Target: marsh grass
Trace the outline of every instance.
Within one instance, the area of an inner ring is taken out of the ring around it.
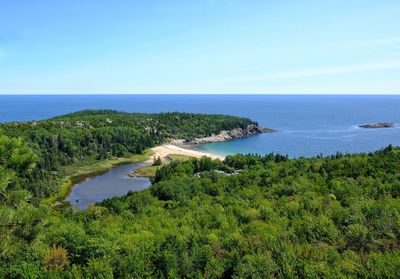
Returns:
[[[44,200],[44,203],[49,204],[62,203],[71,191],[73,186],[89,178],[95,177],[105,173],[111,169],[118,166],[126,164],[141,162],[146,160],[153,155],[152,149],[146,149],[143,154],[135,154],[129,157],[117,158],[112,158],[104,160],[97,160],[94,158],[86,158],[64,168],[63,171],[63,177],[62,182],[60,185],[60,189],[58,193],[49,197]]]

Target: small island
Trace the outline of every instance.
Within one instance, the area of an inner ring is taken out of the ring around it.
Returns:
[[[391,128],[395,126],[394,125],[393,123],[384,122],[380,122],[378,123],[372,123],[360,125],[357,127],[368,129],[387,128]]]
[[[391,145],[374,153],[294,158],[278,154],[238,154],[220,158],[213,154],[186,149],[170,142],[175,139],[201,139],[221,136],[221,141],[267,132],[251,119],[231,116],[182,113],[143,114],[98,110],[88,110],[34,122],[16,122],[0,124],[0,250],[0,278],[7,278],[170,278],[277,278],[282,277],[337,278],[399,278],[399,186],[396,175],[400,173],[400,149]],[[126,177],[133,168],[133,176],[150,176],[154,177]],[[81,181],[93,175],[98,178]]]

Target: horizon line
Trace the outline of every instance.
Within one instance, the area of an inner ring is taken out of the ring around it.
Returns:
[[[153,92],[149,93],[150,92],[144,93],[137,93],[119,92],[115,93],[109,92],[111,93],[101,92],[93,92],[77,93],[73,92],[47,93],[48,92],[38,93],[34,92],[30,93],[4,93],[0,92],[0,96],[25,96],[29,95],[33,96],[48,95],[346,95],[350,96],[351,95],[370,95],[379,96],[400,95],[400,92],[395,92],[379,93],[375,92],[345,93],[313,93],[315,92],[307,93],[274,93],[270,92],[262,93],[253,92],[243,93],[228,92],[220,93],[188,93],[178,92],[172,93],[168,92],[162,93]]]

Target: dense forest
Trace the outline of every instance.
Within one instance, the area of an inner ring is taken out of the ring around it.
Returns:
[[[190,139],[196,137],[206,137],[224,130],[230,130],[236,128],[245,128],[251,124],[258,124],[248,119],[232,116],[183,113],[171,113],[149,114],[127,113],[108,110],[85,110],[42,121],[19,122],[0,124],[0,129],[6,135],[13,138],[20,138],[25,141],[35,154],[37,158],[33,171],[24,174],[25,182],[20,184],[37,197],[46,197],[58,191],[60,181],[65,175],[65,166],[72,165],[83,159],[101,160],[113,157],[127,157],[133,154],[140,154],[147,148],[164,142],[170,139]]]
[[[325,157],[290,159],[285,156],[270,154],[265,156],[249,155],[228,156],[224,162],[204,158],[199,160],[175,161],[161,168],[153,179],[154,185],[147,190],[130,193],[124,197],[107,200],[82,212],[75,209],[53,210],[47,206],[31,203],[32,194],[21,186],[30,172],[35,171],[35,162],[41,158],[20,139],[12,138],[2,134],[0,141],[0,278],[389,278],[400,278],[400,149],[391,147],[370,154],[340,155]]]

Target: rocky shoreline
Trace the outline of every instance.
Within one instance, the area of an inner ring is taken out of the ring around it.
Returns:
[[[191,145],[202,144],[226,141],[250,136],[265,133],[274,133],[278,130],[270,128],[266,128],[253,124],[243,129],[242,128],[238,128],[231,130],[226,131],[226,130],[222,131],[218,134],[207,137],[190,139],[179,139],[171,140],[169,144],[178,145]]]
[[[393,123],[383,122],[381,123],[372,123],[361,125],[358,126],[361,128],[371,129],[382,128],[390,128],[394,127],[394,125]]]

